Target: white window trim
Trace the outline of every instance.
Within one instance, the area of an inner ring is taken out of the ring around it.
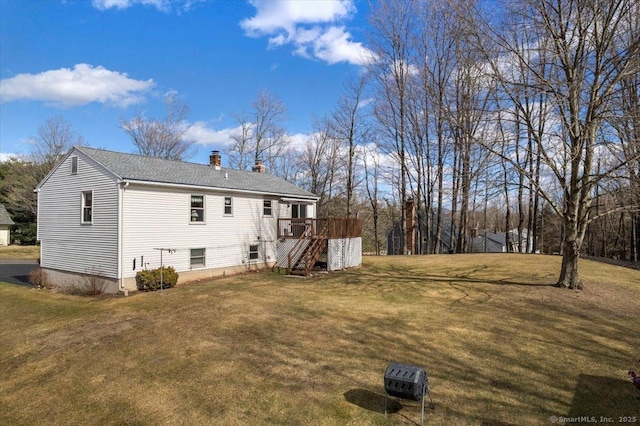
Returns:
[[[95,199],[93,189],[88,191],[81,191],[81,203],[80,218],[81,224],[88,225],[92,225],[94,216],[95,206]],[[85,194],[89,193],[91,194],[91,221],[85,221],[84,219],[85,215],[84,214],[86,206],[85,203]]]
[[[223,216],[230,217],[234,216],[233,215],[234,207],[234,197],[230,196],[225,196],[223,199]],[[230,203],[231,213],[226,213],[226,209],[227,205],[226,204],[226,200],[227,198],[230,199],[231,205]]]
[[[206,197],[204,194],[200,194],[194,193],[196,194],[189,194],[189,211],[189,224],[196,225],[201,225],[206,224]],[[191,220],[191,215],[194,209],[201,209],[199,208],[194,208],[191,203],[192,203],[192,197],[195,197],[193,196],[202,197],[202,203],[203,207],[201,208],[202,212],[202,216],[203,220],[201,221],[195,221]]]
[[[253,261],[259,261],[260,259],[260,247],[259,243],[254,243],[256,244],[250,244],[249,247],[249,252],[248,259],[250,262]],[[252,252],[256,254],[256,257],[254,258],[251,257]],[[256,247],[256,250],[254,251],[251,250],[252,247]]]
[[[190,249],[189,250],[190,257],[189,259],[189,263],[190,269],[201,269],[206,268],[206,248],[192,248]],[[198,258],[202,257],[203,264],[193,265],[193,262],[192,264],[193,259],[192,250],[203,250],[203,255],[201,256],[195,256]]]
[[[263,217],[273,217],[273,210],[274,208],[273,203],[274,205],[273,200],[269,199],[263,199]],[[265,203],[268,202],[269,202],[270,207],[268,208],[271,210],[271,214],[265,214]]]
[[[71,159],[71,175],[76,175],[78,174],[79,164],[78,156],[75,155],[70,157]],[[75,163],[75,172],[74,169],[74,161]]]

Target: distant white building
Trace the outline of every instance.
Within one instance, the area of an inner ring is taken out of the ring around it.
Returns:
[[[257,163],[253,172],[221,168],[219,152],[212,152],[209,165],[166,160],[84,147],[74,147],[38,185],[38,216],[37,237],[41,244],[41,266],[50,279],[60,282],[77,280],[88,275],[98,277],[105,283],[106,291],[113,292],[136,289],[135,276],[140,269],[160,267],[161,252],[164,266],[173,266],[180,275],[180,282],[274,266],[278,256],[279,219],[315,218],[317,196],[266,172],[263,165]],[[172,253],[158,249],[173,249]]]
[[[9,245],[11,241],[10,236],[10,229],[11,225],[14,225],[14,222],[7,211],[4,205],[0,203],[0,246],[4,246]]]

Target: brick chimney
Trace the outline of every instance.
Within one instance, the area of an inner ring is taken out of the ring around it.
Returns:
[[[210,162],[210,166],[215,168],[216,170],[220,170],[221,166],[221,156],[219,151],[212,151],[210,157],[209,156]]]
[[[261,160],[257,159],[254,166],[252,167],[252,171],[258,173],[266,173],[266,167],[263,165]]]

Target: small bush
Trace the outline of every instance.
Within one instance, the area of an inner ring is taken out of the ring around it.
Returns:
[[[136,281],[137,289],[141,291],[154,291],[160,289],[161,285],[161,268],[162,270],[162,288],[169,288],[175,286],[179,276],[173,267],[164,267],[151,270],[147,270],[139,271],[136,275]]]
[[[48,279],[46,274],[41,268],[37,268],[29,273],[28,278],[29,283],[36,288],[52,288],[52,286]]]
[[[85,296],[95,296],[104,294],[105,283],[102,279],[97,276],[93,275],[89,275],[82,278],[77,288],[77,294]]]

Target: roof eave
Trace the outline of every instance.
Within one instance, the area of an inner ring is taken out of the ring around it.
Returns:
[[[296,200],[307,200],[316,202],[321,198],[312,194],[308,195],[310,196],[286,193],[278,193],[267,191],[262,191],[242,189],[226,188],[218,187],[214,186],[196,185],[183,184],[166,182],[150,181],[141,180],[129,178],[122,178],[120,182],[127,182],[131,184],[134,184],[150,186],[169,187],[182,188],[196,190],[216,191],[228,193],[242,193],[258,195],[278,197],[286,201],[287,199]]]

